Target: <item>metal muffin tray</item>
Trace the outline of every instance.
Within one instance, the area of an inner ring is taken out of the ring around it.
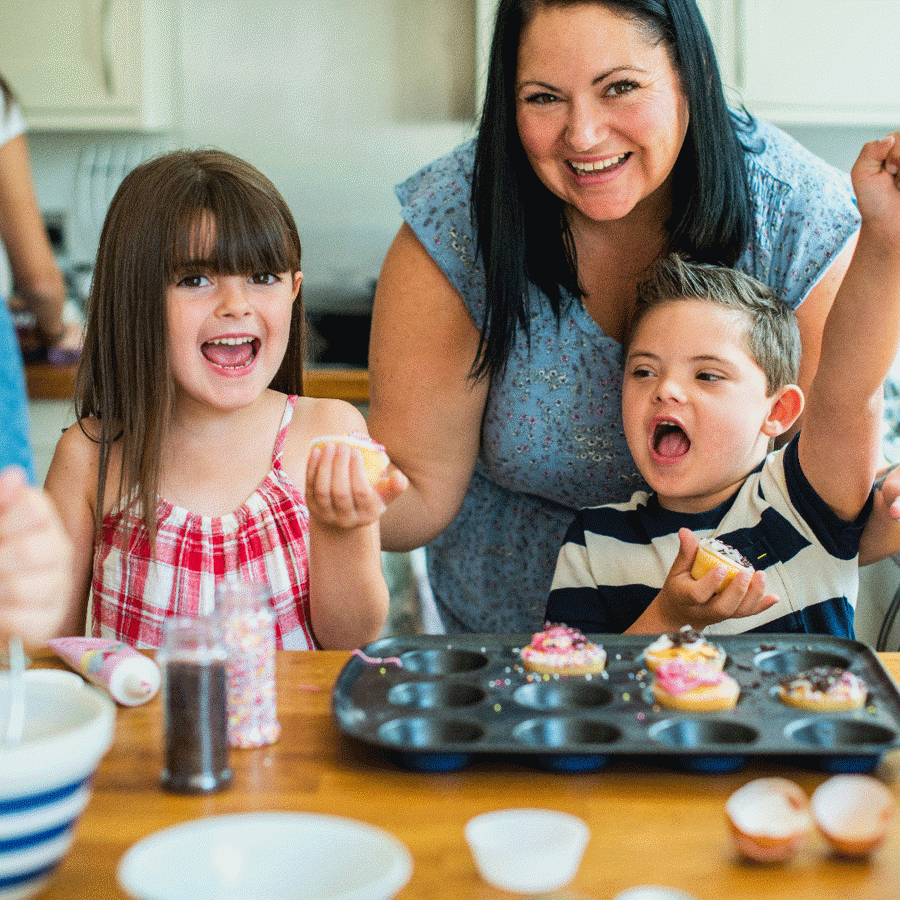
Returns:
[[[752,756],[780,757],[827,772],[872,771],[884,753],[900,745],[900,693],[870,646],[833,636],[744,634],[714,639],[727,653],[725,670],[740,683],[741,693],[735,709],[717,713],[681,713],[655,705],[650,688],[653,676],[643,665],[642,654],[652,636],[588,635],[608,651],[606,672],[590,676],[540,676],[523,670],[518,650],[529,643],[530,635],[428,635],[383,638],[362,649],[371,662],[356,655],[343,668],[332,691],[333,711],[338,728],[349,737],[389,752],[402,766],[419,771],[459,770],[481,754],[528,756],[544,768],[557,771],[590,771],[604,768],[613,756],[658,757],[690,771],[719,772],[737,770]],[[841,713],[808,712],[786,706],[774,695],[780,679],[821,664],[848,668],[866,681],[870,693],[863,709]]]

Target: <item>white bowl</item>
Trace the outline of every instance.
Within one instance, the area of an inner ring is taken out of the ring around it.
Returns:
[[[25,673],[26,703],[23,739],[18,745],[0,745],[0,900],[23,900],[39,894],[49,883],[55,869],[72,844],[73,829],[90,796],[91,779],[97,765],[112,743],[115,721],[115,704],[105,693],[89,685],[73,673],[48,670],[30,670]],[[9,677],[5,671],[0,674],[0,716],[5,716],[8,701]],[[6,722],[0,719],[0,734]]]
[[[643,885],[627,889],[615,896],[612,900],[697,900],[694,896],[674,888],[657,885]]]
[[[270,900],[389,900],[410,880],[413,858],[404,844],[382,829],[347,818],[315,814],[282,812],[260,812],[202,818],[161,830],[138,842],[125,853],[118,866],[118,879],[124,891],[137,900],[244,900],[258,897]]]
[[[504,890],[520,893],[536,893],[558,889],[572,881],[579,867],[589,838],[589,828],[583,820],[571,814],[547,809],[520,808],[500,810],[479,815],[466,822],[464,833],[480,875],[490,884]]]

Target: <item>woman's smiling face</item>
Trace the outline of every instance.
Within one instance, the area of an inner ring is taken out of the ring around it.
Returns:
[[[519,48],[516,87],[517,128],[527,157],[541,182],[568,205],[570,212],[596,222],[621,219],[642,203],[658,204],[660,216],[668,218],[670,176],[684,140],[688,122],[688,106],[666,44],[659,42],[639,20],[621,15],[600,4],[587,2],[569,6],[543,6],[523,29]]]

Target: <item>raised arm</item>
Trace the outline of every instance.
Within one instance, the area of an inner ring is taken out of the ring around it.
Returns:
[[[806,398],[810,395],[813,378],[818,368],[824,324],[852,257],[857,235],[853,235],[795,311],[801,339],[802,355],[797,383]],[[775,439],[775,446],[783,446],[801,429],[803,422],[802,414],[786,432]]]
[[[881,386],[895,357],[900,337],[900,140],[900,132],[865,145],[851,173],[863,222],[853,256],[825,324],[818,368],[809,393],[799,444],[800,463],[812,486],[841,519],[852,520],[859,514],[871,489],[880,458],[881,414]]]
[[[381,521],[382,547],[391,550],[410,550],[431,540],[445,528],[458,511],[473,472],[480,445],[481,423],[488,390],[486,381],[474,382],[468,377],[477,352],[479,333],[459,295],[410,229],[404,223],[389,250],[379,278],[374,307],[369,361],[371,396],[368,424],[370,434],[384,445],[391,460],[409,478],[410,488],[388,508]]]

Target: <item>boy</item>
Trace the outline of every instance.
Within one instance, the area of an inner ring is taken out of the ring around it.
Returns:
[[[880,457],[881,384],[895,358],[900,335],[900,131],[864,147],[851,173],[863,221],[853,259],[825,325],[821,355],[799,434],[782,449],[769,455],[771,440],[787,433],[804,409],[804,396],[795,384],[799,347],[794,314],[757,281],[732,270],[688,263],[676,257],[661,262],[641,290],[625,346],[623,421],[629,448],[652,492],[638,492],[627,503],[583,509],[571,526],[558,560],[545,617],[592,633],[666,633],[688,624],[717,635],[745,631],[830,633],[852,637],[859,540],[871,507],[872,486]],[[689,575],[700,535],[717,537],[743,554],[757,571],[738,576],[719,592],[726,571],[720,566],[696,580]]]

